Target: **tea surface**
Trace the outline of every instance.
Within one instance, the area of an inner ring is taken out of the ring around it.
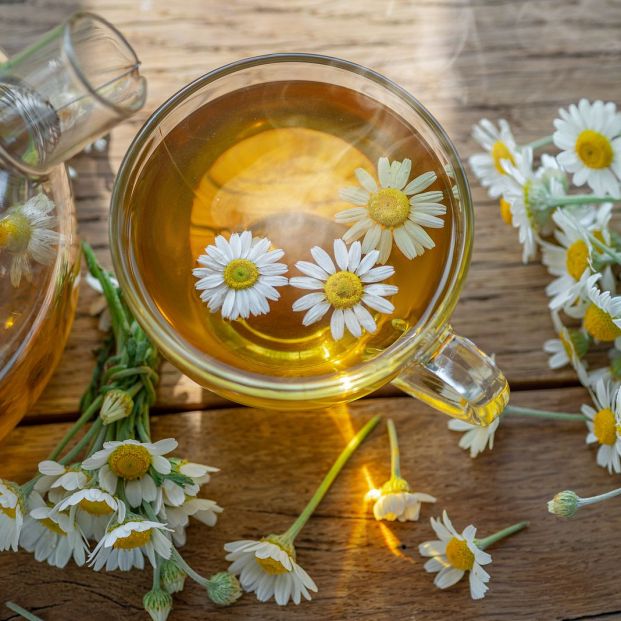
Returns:
[[[431,300],[443,272],[451,238],[452,185],[438,159],[414,129],[378,102],[348,89],[316,82],[284,81],[253,86],[230,93],[203,106],[172,130],[146,161],[131,199],[133,206],[132,248],[144,285],[165,318],[191,344],[221,362],[256,373],[281,376],[310,376],[342,371],[392,344],[407,327],[414,325]],[[330,312],[319,322],[305,328],[302,323],[303,312],[292,312],[292,302],[308,292],[288,286],[279,288],[281,299],[270,303],[270,313],[245,320],[225,321],[219,312],[212,313],[200,299],[192,272],[198,258],[217,236],[250,230],[254,236],[269,237],[274,247],[284,249],[289,278],[302,275],[295,267],[296,260],[313,261],[309,249],[318,245],[332,255],[333,240],[342,237],[350,225],[336,223],[335,213],[354,206],[339,198],[340,188],[359,185],[354,172],[360,166],[377,178],[377,158],[385,156],[392,160],[412,159],[411,178],[432,170],[439,178],[428,190],[442,190],[447,211],[442,229],[426,229],[436,246],[413,260],[406,259],[395,244],[387,263],[395,268],[395,275],[385,282],[399,286],[399,292],[388,299],[396,306],[392,316],[371,311],[379,329],[356,339],[345,330],[345,338],[335,342],[330,335]]]

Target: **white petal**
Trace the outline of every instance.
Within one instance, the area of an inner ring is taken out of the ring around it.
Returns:
[[[336,270],[333,262],[331,258],[326,251],[316,245],[315,247],[311,248],[311,254],[315,260],[317,264],[325,270],[329,274],[333,274]]]
[[[345,326],[343,310],[339,309],[335,309],[332,315],[330,323],[331,333],[334,340],[338,341],[343,337],[344,333],[344,324]]]
[[[334,242],[334,254],[336,262],[338,266],[342,270],[347,270],[348,260],[349,258],[347,248],[345,242],[341,239],[336,239]]]

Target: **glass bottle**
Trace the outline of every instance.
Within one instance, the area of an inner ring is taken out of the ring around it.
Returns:
[[[120,122],[141,108],[146,98],[146,82],[139,72],[139,59],[121,33],[99,16],[80,11],[46,34],[30,47],[10,58],[0,58],[0,440],[14,427],[41,393],[59,360],[70,329],[76,305],[80,253],[76,234],[73,198],[64,162]]]

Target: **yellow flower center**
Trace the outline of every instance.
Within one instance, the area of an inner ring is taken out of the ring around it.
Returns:
[[[596,131],[586,129],[582,131],[578,136],[575,147],[577,155],[586,167],[594,169],[600,169],[609,167],[613,160],[614,154],[610,140],[604,135]]]
[[[578,281],[584,272],[588,265],[589,257],[589,251],[586,243],[582,240],[577,240],[570,245],[566,252],[566,268],[568,273],[574,280]]]
[[[113,547],[117,549],[123,549],[127,550],[141,547],[147,544],[151,540],[152,534],[152,529],[145,531],[132,531],[127,537],[119,538],[114,542]]]
[[[614,414],[608,407],[597,412],[594,417],[593,422],[594,425],[593,432],[600,444],[605,445],[613,445],[616,441],[616,436],[617,426]]]
[[[113,473],[122,478],[128,480],[138,479],[147,473],[151,465],[151,456],[147,449],[141,445],[127,444],[118,447],[111,453],[108,460],[108,464]]]
[[[255,554],[255,559],[258,565],[269,575],[278,575],[288,573],[289,570],[279,561],[270,557],[266,558],[258,558]],[[260,540],[274,544],[286,553],[290,559],[295,560],[295,552],[293,548],[285,547],[276,537],[270,536]]]
[[[502,164],[502,160],[509,160],[515,166],[515,160],[508,146],[502,141],[496,141],[492,147],[491,153],[495,168],[502,175],[507,174]]]
[[[328,301],[335,309],[347,309],[352,307],[359,303],[363,294],[363,285],[361,280],[356,274],[346,271],[340,271],[329,276],[325,284],[324,289]]]
[[[500,212],[502,220],[507,224],[510,225],[512,224],[512,219],[511,206],[504,198],[500,198]]]
[[[14,506],[13,508],[9,507],[1,507],[0,505],[0,511],[12,519],[16,519],[16,509]]]
[[[591,302],[586,311],[583,321],[583,325],[586,331],[594,338],[602,342],[609,342],[614,341],[617,337],[621,336],[621,329],[615,325],[612,318],[608,313]]]
[[[49,518],[44,519],[39,521],[44,527],[58,535],[65,536],[67,534],[56,522]]]
[[[26,249],[30,240],[32,232],[32,228],[27,218],[17,212],[0,220],[0,248],[6,247],[13,252],[20,252]]]
[[[453,537],[448,543],[446,549],[446,556],[449,562],[454,568],[466,571],[472,569],[474,562],[474,555],[468,547],[465,541]]]
[[[91,501],[87,499],[82,499],[79,504],[80,508],[90,514],[98,516],[108,515],[113,512],[112,508],[104,501]]]
[[[368,212],[371,219],[387,228],[397,227],[403,224],[408,218],[411,208],[407,195],[401,191],[394,188],[382,188],[376,193],[371,194],[368,204]]]
[[[251,261],[247,259],[234,259],[228,263],[224,271],[224,281],[228,287],[237,290],[249,288],[255,284],[259,277],[259,272],[257,266]]]

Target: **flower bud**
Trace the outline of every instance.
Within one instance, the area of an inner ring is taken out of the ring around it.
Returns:
[[[558,516],[568,518],[574,516],[580,505],[580,497],[572,491],[566,490],[556,494],[552,500],[548,502],[548,511]]]
[[[161,573],[161,583],[165,591],[171,594],[177,593],[183,591],[187,575],[173,560],[166,560],[162,562],[160,569]]]
[[[146,611],[150,616],[153,621],[166,621],[172,609],[173,601],[171,595],[162,589],[153,589],[146,594],[143,599],[143,604]]]
[[[106,393],[100,412],[100,416],[105,426],[117,421],[129,416],[133,408],[133,401],[129,394],[122,390],[118,389],[113,389]]]
[[[234,575],[226,571],[213,575],[207,582],[207,590],[210,600],[216,604],[222,606],[227,606],[233,604],[242,594],[242,590],[238,580]]]

